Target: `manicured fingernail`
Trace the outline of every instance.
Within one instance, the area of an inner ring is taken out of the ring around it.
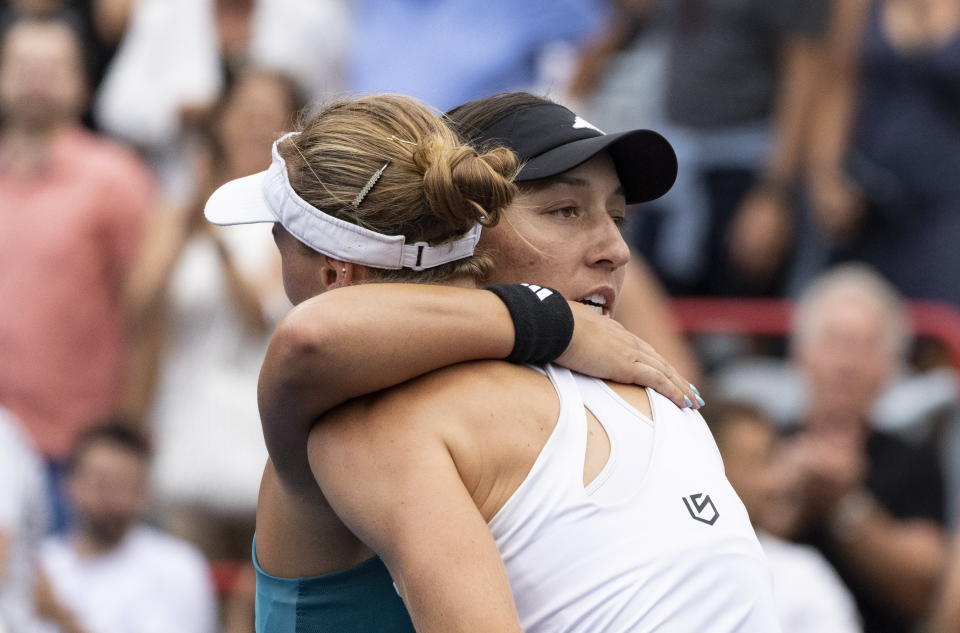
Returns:
[[[692,407],[692,403],[688,396],[684,396],[684,400],[685,406],[686,408],[690,408]]]
[[[696,395],[696,400],[700,406],[701,407],[705,406],[705,402],[699,394]]]
[[[691,390],[698,396],[701,395],[700,392],[696,386],[691,383],[690,386]]]

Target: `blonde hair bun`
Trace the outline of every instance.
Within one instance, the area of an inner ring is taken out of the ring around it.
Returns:
[[[505,148],[499,148],[480,154],[472,146],[444,143],[438,137],[419,144],[413,153],[413,161],[423,173],[424,195],[433,214],[440,220],[466,231],[475,223],[493,227],[499,220],[501,213],[511,202],[518,191],[513,182],[517,169],[517,161],[514,154]]]

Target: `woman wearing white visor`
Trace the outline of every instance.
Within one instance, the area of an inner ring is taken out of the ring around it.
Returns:
[[[573,622],[587,611],[607,620],[604,629],[587,620],[571,630],[634,630],[664,616],[693,630],[708,617],[725,623],[719,630],[769,630],[765,571],[744,511],[724,479],[715,448],[699,417],[645,391],[629,387],[617,406],[633,415],[622,425],[612,409],[586,416],[573,375],[551,367],[546,375],[521,366],[496,363],[461,365],[324,415],[311,443],[314,470],[327,496],[361,542],[337,519],[310,477],[303,448],[274,431],[278,427],[310,427],[321,413],[340,401],[472,357],[540,363],[556,357],[568,347],[572,308],[547,287],[496,286],[495,292],[395,285],[346,288],[306,301],[289,316],[270,347],[261,380],[261,412],[274,466],[267,466],[258,514],[258,630],[407,631],[393,588],[369,544],[383,556],[419,630],[520,630],[497,545],[504,551],[523,626],[529,630],[556,630],[545,609]],[[650,132],[607,138],[564,108],[545,102],[530,105],[497,131],[508,138],[514,125],[548,121],[534,139],[553,166],[515,196],[513,155],[501,150],[480,155],[458,144],[438,120],[412,102],[395,97],[374,97],[330,106],[313,119],[301,135],[280,141],[269,173],[228,187],[212,197],[206,214],[215,222],[274,221],[288,293],[295,303],[327,289],[359,281],[418,280],[468,286],[481,277],[519,281],[534,268],[551,279],[526,277],[612,312],[628,254],[617,229],[626,203],[662,195],[672,182],[673,154],[664,140]],[[550,506],[535,523],[500,512],[509,507],[538,511],[533,476],[558,444],[573,462],[562,460],[572,501],[585,501],[584,481],[604,494],[622,495],[649,468],[658,481],[640,490],[660,490],[660,479],[677,480],[668,491],[685,521],[710,528],[669,549],[656,540],[665,523],[641,530],[629,512],[578,526],[593,534],[579,543],[553,514]],[[608,347],[597,372],[632,381],[642,353],[637,341],[592,311],[575,304],[579,322],[622,344]],[[541,528],[553,560],[532,561],[513,555],[523,549],[544,556],[516,537],[514,520]],[[667,460],[658,460],[655,443],[682,446],[690,473],[661,473]],[[657,610],[655,596],[692,581],[695,569],[703,590]],[[487,253],[473,254],[477,222],[493,223],[502,212],[504,223],[483,233]],[[540,591],[522,578],[546,581],[555,575],[574,592]],[[703,602],[728,608],[729,616],[685,614],[688,606]],[[611,157],[623,144],[637,151],[637,173]],[[610,556],[629,565],[618,572],[629,588],[605,581]],[[605,585],[621,595],[579,598],[581,580],[595,590]],[[608,551],[591,566],[593,538],[607,539]],[[622,599],[642,589],[650,596],[625,610]],[[529,168],[546,165],[513,146]],[[653,586],[638,575],[644,569],[660,573]],[[617,534],[602,534],[607,523],[627,523]],[[379,332],[367,346],[352,336]],[[581,345],[587,369],[597,354]],[[637,558],[630,538],[645,546]],[[573,566],[559,571],[554,565],[564,559]],[[679,435],[658,430],[675,426]]]

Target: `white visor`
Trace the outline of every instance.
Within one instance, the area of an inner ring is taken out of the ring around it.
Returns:
[[[207,201],[204,212],[207,220],[218,225],[278,222],[299,240],[316,251],[340,260],[377,268],[422,270],[472,256],[482,229],[479,224],[455,240],[435,246],[422,242],[408,244],[403,235],[384,235],[331,216],[315,208],[301,198],[290,185],[284,161],[279,152],[278,144],[298,133],[289,133],[276,141],[272,148],[272,161],[268,170],[227,182],[218,188]]]

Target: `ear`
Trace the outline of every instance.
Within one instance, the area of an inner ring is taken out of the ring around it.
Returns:
[[[349,285],[366,277],[364,267],[350,262],[346,262],[330,257],[324,255],[324,263],[321,269],[321,280],[323,284],[328,290]]]

